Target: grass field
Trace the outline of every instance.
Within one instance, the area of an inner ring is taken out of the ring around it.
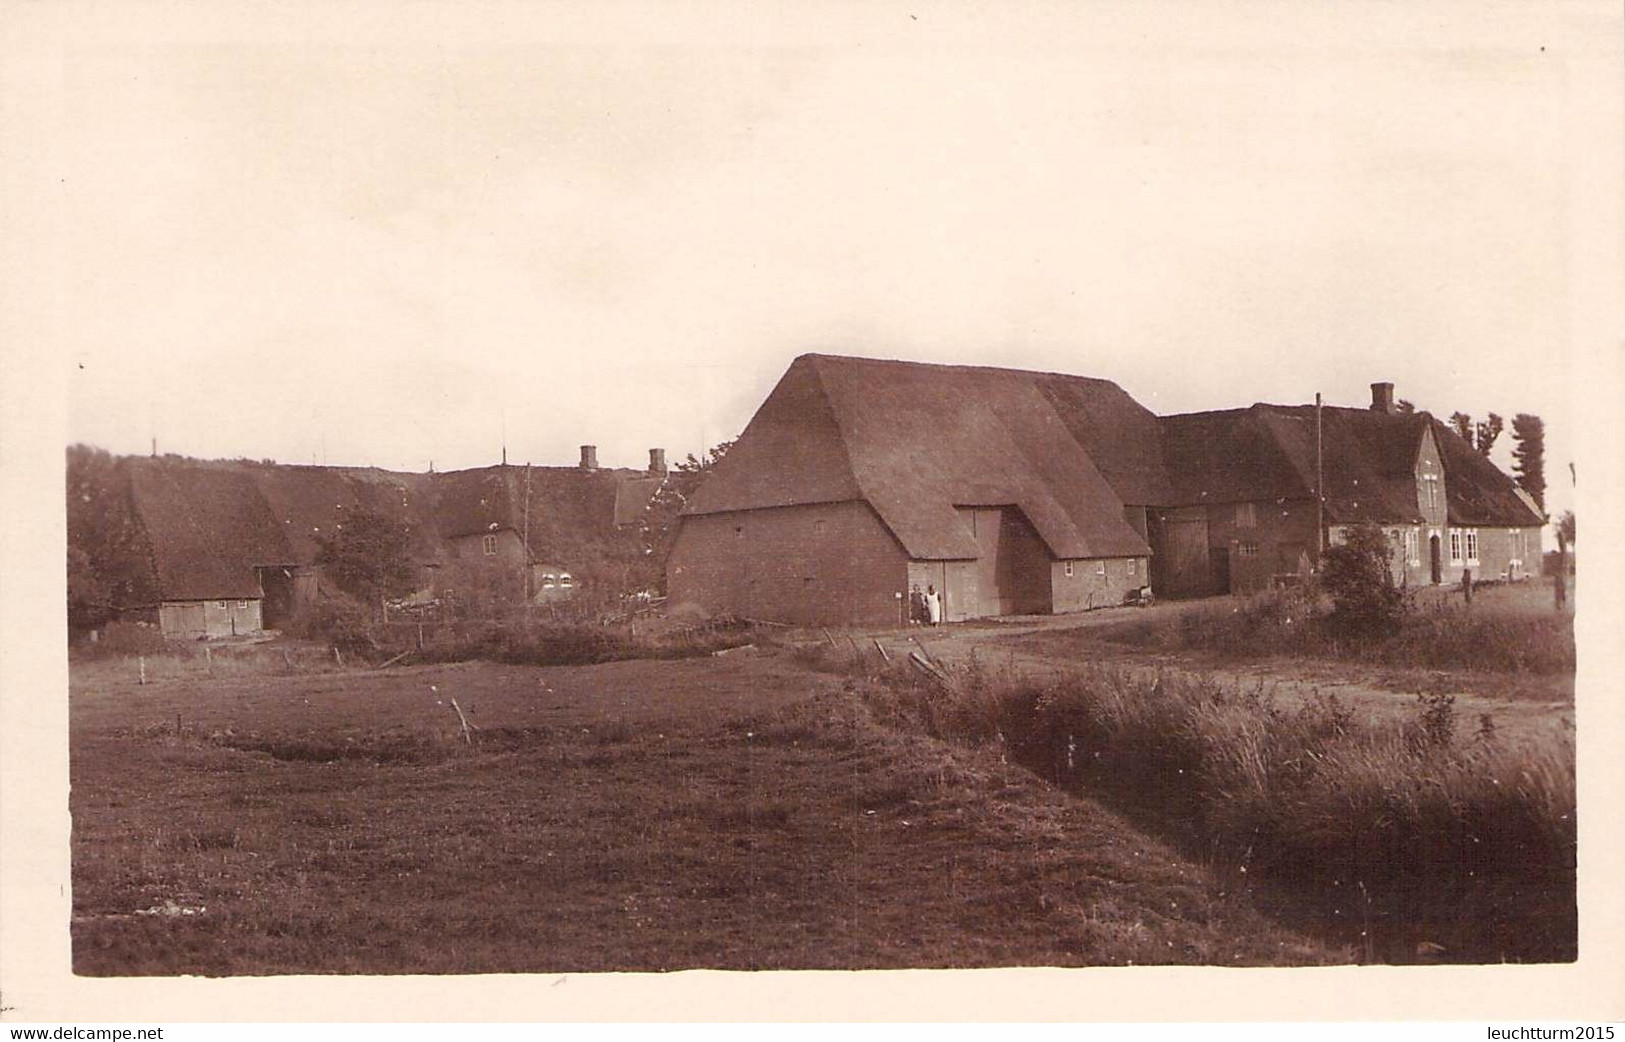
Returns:
[[[1482,694],[1498,700],[1572,706],[1576,656],[1572,589],[1567,612],[1554,612],[1550,584],[1529,582],[1482,587],[1468,607],[1458,588],[1425,588],[1416,592],[1399,634],[1375,643],[1338,642],[1310,621],[1311,606],[1291,591],[1162,605],[1146,613],[1124,613],[1101,625],[1046,629],[1009,638],[1008,645],[1061,659],[1160,662],[1212,670],[1263,669],[1279,664],[1283,674],[1306,679],[1353,682],[1394,691],[1427,691],[1443,683],[1452,690]]]
[[[844,678],[805,670],[787,653],[740,650],[718,658],[541,668],[480,663],[368,671],[294,663],[287,669],[177,664],[142,687],[128,658],[75,664],[70,709],[74,970],[81,975],[484,972],[1182,963],[1282,965],[1356,961],[1360,953],[1330,932],[1287,928],[1259,913],[1251,887],[1173,849],[1092,800],[1066,795],[997,755],[881,726]],[[466,739],[451,699],[472,725]]]

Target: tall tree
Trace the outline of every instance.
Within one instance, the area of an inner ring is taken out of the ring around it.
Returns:
[[[1544,475],[1544,425],[1542,420],[1533,414],[1519,413],[1512,419],[1512,433],[1515,443],[1513,452],[1516,481],[1535,502],[1543,514],[1546,483]]]
[[[1463,440],[1472,446],[1473,442],[1474,429],[1472,419],[1467,413],[1457,411],[1450,416],[1449,423],[1452,428]]]
[[[1572,546],[1575,542],[1575,516],[1573,510],[1566,510],[1561,516],[1558,522],[1557,527],[1559,538],[1565,545]]]
[[[1474,438],[1472,442],[1481,456],[1489,457],[1493,445],[1503,430],[1503,418],[1492,411],[1485,421],[1474,424]]]
[[[415,576],[411,556],[411,531],[406,523],[375,512],[359,511],[345,520],[335,533],[321,540],[318,559],[326,575],[340,588],[370,606],[378,605],[383,598],[403,596],[413,591]]]

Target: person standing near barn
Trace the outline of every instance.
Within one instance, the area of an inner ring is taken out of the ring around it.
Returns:
[[[940,596],[935,590],[934,585],[928,585],[925,597],[925,602],[929,624],[933,626],[940,625],[942,618],[942,608]]]

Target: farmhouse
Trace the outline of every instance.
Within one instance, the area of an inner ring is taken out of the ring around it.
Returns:
[[[1430,415],[1397,413],[1389,384],[1375,384],[1370,409],[1321,408],[1318,454],[1316,406],[1255,405],[1248,409],[1157,417],[1109,381],[1047,373],[810,355],[795,360],[732,448],[686,505],[667,566],[672,603],[787,622],[883,625],[904,622],[912,588],[940,590],[948,620],[1012,614],[1064,612],[1116,604],[1146,585],[1165,597],[1252,590],[1310,570],[1323,538],[1336,539],[1353,523],[1380,523],[1393,539],[1396,581],[1458,582],[1465,568],[1484,578],[1523,576],[1538,552],[1541,516],[1511,480]]]
[[[194,460],[177,457],[123,459],[118,466],[138,533],[136,542],[157,603],[121,607],[152,612],[167,638],[211,638],[250,634],[278,625],[318,595],[321,544],[361,511],[380,514],[405,523],[418,579],[417,599],[470,592],[468,586],[551,602],[568,599],[582,586],[582,576],[603,563],[619,512],[636,513],[663,480],[663,453],[654,451],[650,472],[598,468],[594,448],[585,446],[579,467],[499,466],[441,473],[399,473],[373,469]]]

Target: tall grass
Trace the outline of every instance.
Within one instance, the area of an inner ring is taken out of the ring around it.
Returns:
[[[445,662],[478,659],[521,665],[585,665],[617,660],[693,657],[743,645],[755,639],[746,625],[638,636],[593,624],[515,619],[449,626],[438,629],[417,654],[415,661]]]
[[[1407,610],[1393,636],[1362,640],[1337,632],[1314,594],[1294,589],[1273,591],[1159,614],[1097,629],[1099,636],[1121,643],[1169,651],[1186,650],[1205,651],[1236,659],[1276,655],[1374,661],[1396,666],[1542,675],[1571,674],[1577,666],[1572,617],[1551,612],[1483,610],[1460,603],[1437,603]]]
[[[1057,784],[1097,794],[1153,818],[1246,878],[1271,880],[1330,903],[1340,915],[1352,907],[1449,950],[1454,958],[1572,959],[1575,948],[1575,781],[1573,736],[1566,731],[1538,740],[1500,738],[1488,721],[1474,735],[1458,736],[1448,696],[1421,697],[1414,718],[1395,724],[1361,724],[1335,696],[1317,697],[1292,710],[1278,706],[1265,688],[1233,688],[1208,680],[1166,676],[1151,679],[1104,667],[1042,682],[972,668],[960,671],[948,690],[897,674],[868,692],[878,718],[911,724],[943,738],[976,744],[998,741],[1008,756]]]

